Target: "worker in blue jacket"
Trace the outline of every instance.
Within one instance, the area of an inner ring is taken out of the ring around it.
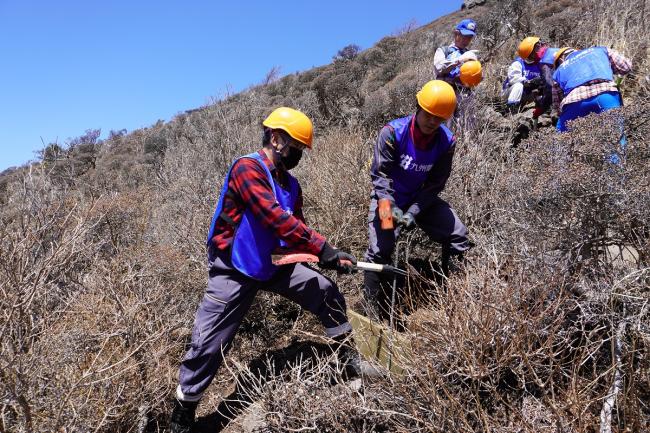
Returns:
[[[552,99],[552,92],[554,55],[559,49],[550,47],[538,37],[532,36],[522,40],[517,50],[518,56],[508,69],[507,78],[503,85],[503,95],[511,112],[518,111],[523,106],[531,102],[535,102],[535,109],[532,117],[537,118],[551,107]]]
[[[592,113],[599,113],[621,107],[622,99],[614,75],[626,75],[631,71],[632,65],[631,61],[616,51],[605,47],[596,46],[581,50],[577,50],[566,47],[559,50],[555,55],[555,68],[553,90],[553,104],[560,113],[557,129],[563,132],[568,130],[567,122]],[[617,164],[621,163],[621,158],[624,154],[627,142],[623,129],[623,118],[619,119],[621,137],[618,144],[619,148],[611,152],[608,158],[610,162]]]
[[[598,113],[620,107],[623,103],[615,80],[614,75],[626,75],[631,71],[632,65],[631,61],[612,49],[597,46],[581,50],[566,47],[559,50],[555,55],[555,71],[553,77],[554,82],[552,91],[553,103],[560,115],[557,127],[558,131],[566,131],[568,121],[594,113]]]
[[[450,205],[439,196],[450,176],[456,141],[454,134],[443,124],[454,115],[457,100],[453,87],[440,79],[427,82],[417,94],[417,106],[415,114],[393,120],[383,127],[376,141],[370,173],[373,187],[368,218],[369,236],[369,245],[365,256],[368,261],[381,264],[391,263],[396,240],[402,230],[408,230],[418,226],[433,240],[442,245],[442,272],[448,274],[449,266],[454,257],[459,258],[471,245],[467,237],[467,229]],[[378,273],[366,272],[364,276],[364,295],[367,302],[369,313],[381,319],[389,318],[392,284],[392,279]],[[378,207],[381,200],[389,200],[395,214],[400,215],[400,224],[392,229],[383,229]]]

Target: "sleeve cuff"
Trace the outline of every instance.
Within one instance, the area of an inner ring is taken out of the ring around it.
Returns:
[[[420,212],[420,206],[416,203],[414,203],[408,208],[407,213],[408,213],[412,214],[415,218]]]
[[[327,244],[326,239],[321,235],[315,232],[313,241],[310,244],[311,253],[316,255],[320,257],[321,254],[325,248]]]

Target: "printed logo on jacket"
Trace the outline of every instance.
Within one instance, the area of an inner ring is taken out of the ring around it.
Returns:
[[[408,170],[418,172],[429,172],[432,168],[434,164],[421,164],[413,163],[413,157],[407,154],[401,154],[400,157],[401,162],[400,163],[400,167],[405,170]]]

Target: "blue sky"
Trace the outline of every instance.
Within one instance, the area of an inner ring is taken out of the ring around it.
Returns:
[[[104,139],[111,130],[132,130],[151,125],[159,119],[168,121],[177,113],[206,104],[214,97],[241,90],[260,82],[271,68],[278,67],[283,75],[330,63],[333,55],[342,47],[354,43],[365,49],[414,20],[419,26],[459,9],[463,1],[385,0],[272,1],[144,0],[0,0],[0,170],[35,159],[34,152],[43,147],[42,142],[63,144],[87,130],[100,128]]]

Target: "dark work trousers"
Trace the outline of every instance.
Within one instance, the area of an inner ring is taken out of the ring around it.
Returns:
[[[207,290],[197,310],[193,328],[191,346],[181,363],[176,397],[182,401],[199,401],[219,368],[246,313],[249,309],[258,290],[271,291],[299,304],[302,308],[318,316],[325,329],[326,336],[334,337],[344,334],[352,330],[347,318],[345,300],[335,283],[318,272],[301,264],[286,265],[281,267],[270,281],[261,282],[251,279],[232,267],[229,256],[225,253],[220,253],[209,262],[209,276]]]
[[[467,237],[467,228],[458,217],[450,205],[439,197],[430,207],[420,212],[416,219],[417,225],[434,241],[442,244],[443,256],[458,255],[469,249],[471,245]],[[392,263],[392,256],[401,227],[397,227],[393,230],[382,230],[377,209],[377,201],[374,197],[371,201],[368,217],[369,225],[369,245],[365,256],[366,260],[374,263],[387,264]],[[392,277],[366,271],[364,275],[364,296],[370,308],[382,318],[386,318],[392,290]]]

